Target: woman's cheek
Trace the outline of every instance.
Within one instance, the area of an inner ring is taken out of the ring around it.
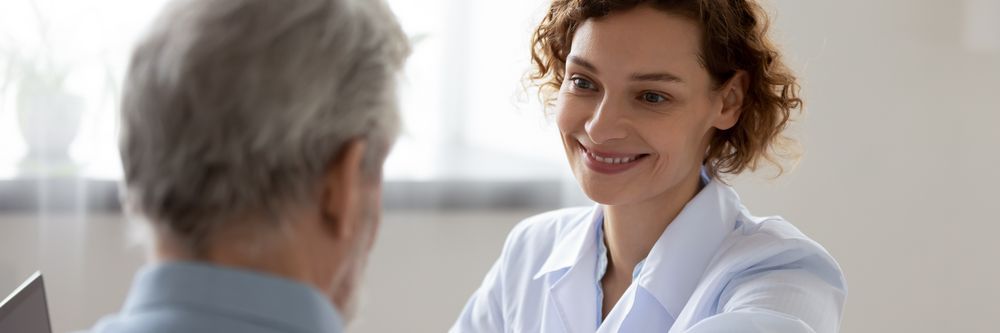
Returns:
[[[557,125],[562,133],[571,133],[575,131],[578,123],[580,122],[580,118],[581,112],[576,112],[572,101],[566,96],[561,96],[556,105],[555,106],[555,112]]]

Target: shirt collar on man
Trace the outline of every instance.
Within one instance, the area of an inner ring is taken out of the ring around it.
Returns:
[[[287,328],[282,331],[307,332],[339,332],[342,328],[342,320],[330,301],[314,288],[295,281],[268,274],[195,262],[172,262],[152,265],[143,268],[137,275],[130,294],[125,304],[122,315],[126,316],[160,306],[174,306],[189,307],[239,320],[244,320]]]

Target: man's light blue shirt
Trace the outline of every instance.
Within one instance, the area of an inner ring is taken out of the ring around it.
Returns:
[[[92,331],[98,333],[118,333],[137,332],[150,333],[185,332],[189,333],[212,332],[269,333],[284,332],[314,332],[337,333],[342,332],[341,318],[329,300],[317,290],[305,284],[273,275],[203,263],[187,262],[173,262],[147,266],[137,274],[128,298],[121,312],[100,321]]]

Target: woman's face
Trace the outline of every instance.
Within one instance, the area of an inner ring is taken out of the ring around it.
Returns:
[[[620,205],[654,200],[683,184],[696,183],[701,163],[714,129],[728,129],[738,120],[739,108],[726,107],[737,96],[725,93],[732,90],[729,83],[717,90],[708,73],[699,62],[700,31],[693,21],[646,6],[640,6],[630,10],[615,12],[603,18],[586,20],[578,29],[573,39],[556,105],[557,121],[571,168],[584,190],[591,199],[606,205]]]

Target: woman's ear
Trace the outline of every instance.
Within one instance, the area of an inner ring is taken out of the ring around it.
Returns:
[[[330,232],[332,236],[340,239],[350,237],[354,234],[360,222],[363,178],[363,160],[366,150],[366,141],[359,139],[354,139],[345,144],[337,158],[329,163],[323,179],[321,199],[319,205],[324,229]]]
[[[713,126],[720,130],[727,130],[735,126],[739,119],[743,110],[743,106],[749,85],[749,79],[746,71],[738,70],[723,86],[719,93],[722,100],[722,107],[720,113]]]

